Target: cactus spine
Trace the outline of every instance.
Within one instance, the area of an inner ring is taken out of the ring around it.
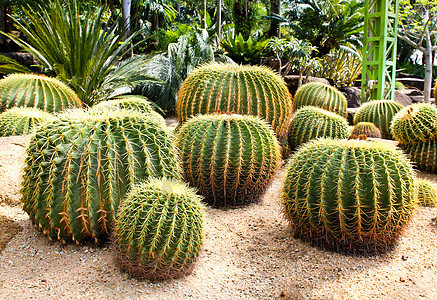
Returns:
[[[353,120],[355,125],[361,122],[370,122],[376,125],[381,131],[383,138],[388,139],[392,138],[390,131],[390,124],[394,115],[400,111],[403,107],[402,105],[392,100],[374,100],[366,103],[361,106],[356,113]]]
[[[292,98],[284,81],[280,76],[267,67],[233,65],[229,64],[212,63],[196,69],[186,78],[179,91],[176,110],[180,124],[186,122],[188,118],[200,114],[223,113],[233,113],[243,115],[253,115],[258,116],[272,126],[280,143],[285,142],[293,112],[293,105]]]
[[[359,123],[355,125],[352,129],[349,139],[360,139],[360,137],[364,136],[372,138],[381,138],[382,136],[380,129],[370,122],[359,122]]]
[[[297,110],[291,123],[289,135],[289,144],[290,148],[294,148],[313,139],[324,137],[330,137],[336,139],[346,139],[349,135],[349,128],[347,120],[336,114],[317,107],[307,106]]]
[[[418,204],[425,207],[436,207],[437,205],[437,190],[435,186],[431,181],[426,179],[416,178],[414,184],[415,182],[416,192],[416,200],[417,204]]]
[[[51,239],[58,239],[64,242],[71,240],[81,243],[86,240],[93,239],[98,243],[106,238],[113,222],[113,216],[117,209],[121,199],[133,183],[151,176],[179,177],[180,172],[176,149],[172,144],[172,139],[167,132],[154,122],[145,118],[139,113],[124,110],[108,112],[98,115],[91,115],[79,110],[66,112],[53,122],[40,126],[32,137],[28,149],[21,190],[23,206],[33,223],[39,227]]]
[[[437,109],[432,105],[425,103],[419,103],[406,107],[405,107],[394,116],[391,125],[391,131],[394,138],[402,144],[411,144],[423,142],[433,139],[437,136]]]
[[[191,119],[182,126],[176,137],[176,143],[181,152],[183,172],[185,180],[198,189],[200,194],[205,195],[205,201],[214,206],[235,206],[242,205],[257,201],[279,168],[281,159],[280,148],[273,132],[267,124],[256,117],[235,115],[200,115]]]
[[[313,82],[302,85],[296,92],[294,100],[295,110],[305,106],[313,106],[321,108],[335,113],[345,118],[347,117],[347,101],[344,95],[334,87],[320,82]]]
[[[160,179],[151,178],[147,181],[134,186],[121,205],[116,218],[114,233],[115,246],[123,268],[137,278],[153,280],[164,280],[176,278],[190,273],[199,254],[202,245],[204,209],[201,203],[201,197],[197,195],[193,189],[177,181],[164,178]]]
[[[29,74],[12,74],[0,80],[0,102],[1,100],[0,112],[13,107],[29,107],[38,108],[47,112],[58,112],[69,108],[82,107],[82,103],[74,91],[65,84],[57,79],[41,75]]]
[[[282,199],[285,214],[297,236],[314,244],[323,246],[343,252],[368,253],[382,252],[394,245],[396,239],[411,217],[415,206],[414,175],[411,164],[402,152],[394,148],[388,148],[382,144],[351,140],[342,141],[334,140],[318,140],[307,143],[293,155],[287,166],[287,174]]]
[[[24,135],[29,134],[34,127],[42,122],[46,122],[55,118],[54,116],[39,109],[34,108],[18,107],[14,107],[0,114],[0,137],[19,135]]]

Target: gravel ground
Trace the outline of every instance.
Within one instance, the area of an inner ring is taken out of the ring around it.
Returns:
[[[19,137],[15,138],[0,138],[0,221],[17,230],[22,229],[9,242],[0,254],[0,299],[30,298],[35,299],[83,298],[114,299],[302,299],[437,299],[437,227],[433,220],[437,212],[436,208],[419,208],[395,250],[385,255],[366,257],[347,256],[315,248],[292,237],[286,221],[282,217],[278,197],[285,171],[279,173],[259,204],[233,210],[207,209],[206,232],[203,250],[193,273],[187,277],[169,282],[153,283],[130,278],[119,270],[109,244],[99,248],[91,244],[83,246],[51,242],[32,226],[27,216],[17,204],[19,184],[19,173],[24,157],[24,148],[28,138]],[[424,176],[435,180],[435,175],[425,174]],[[5,236],[5,232],[0,230],[0,235]]]

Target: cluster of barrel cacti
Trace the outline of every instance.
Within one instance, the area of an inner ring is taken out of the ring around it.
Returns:
[[[392,121],[391,130],[393,136],[399,143],[399,147],[407,153],[419,169],[433,171],[437,171],[437,147],[436,143],[437,135],[437,108],[431,104],[423,103],[417,103],[404,108],[396,114]]]

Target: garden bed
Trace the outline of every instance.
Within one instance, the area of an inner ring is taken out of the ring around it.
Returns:
[[[92,244],[81,246],[50,241],[32,226],[27,215],[19,207],[19,192],[20,172],[25,156],[24,150],[29,137],[0,138],[0,279],[0,293],[2,299],[27,298],[96,298],[195,299],[350,299],[437,299],[437,226],[432,222],[437,213],[436,208],[418,208],[410,224],[402,236],[395,250],[384,255],[365,257],[346,256],[312,247],[292,237],[287,224],[282,215],[278,196],[282,185],[284,170],[278,174],[264,196],[261,203],[242,208],[226,210],[207,208],[206,231],[203,250],[192,275],[168,282],[152,283],[130,278],[119,270],[109,243],[99,247]],[[432,174],[418,173],[437,182],[437,177]],[[11,238],[3,250],[1,245]]]

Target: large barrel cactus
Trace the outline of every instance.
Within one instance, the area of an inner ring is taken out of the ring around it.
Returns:
[[[426,207],[436,207],[437,205],[437,189],[434,183],[429,180],[426,179],[416,178],[414,184],[415,182],[416,192],[416,202],[420,205]]]
[[[35,108],[18,107],[14,107],[0,114],[0,137],[10,136],[17,135],[24,135],[29,134],[34,127],[42,122],[46,122],[54,119],[55,117],[51,114]]]
[[[38,108],[47,112],[58,112],[69,108],[82,107],[82,103],[74,91],[65,84],[57,79],[42,75],[28,74],[12,74],[0,80],[0,102],[1,100],[0,112],[13,107],[27,107]]]
[[[405,107],[394,116],[391,125],[391,132],[394,138],[402,144],[411,144],[425,142],[431,139],[435,139],[437,135],[437,109],[435,106],[425,103],[418,103],[407,107]]]
[[[287,166],[287,174],[282,197],[284,212],[291,225],[295,235],[316,245],[321,245],[340,252],[369,253],[384,252],[395,244],[396,239],[411,217],[415,206],[414,173],[410,162],[401,151],[378,143],[352,140],[322,140],[308,142],[293,155]]]
[[[406,153],[407,153],[410,158],[418,169],[428,171],[437,172],[437,140],[429,140],[429,141],[413,144],[399,144],[399,147]]]
[[[51,239],[58,239],[65,242],[71,239],[79,243],[92,238],[98,243],[106,238],[113,222],[113,218],[120,202],[133,183],[149,177],[180,177],[180,170],[177,152],[168,133],[158,124],[146,118],[141,114],[130,110],[110,111],[97,115],[91,115],[79,110],[74,110],[61,115],[59,119],[40,127],[32,137],[28,149],[21,190],[23,206],[33,223],[39,227]]]
[[[349,135],[349,127],[347,121],[343,118],[336,114],[317,107],[310,106],[306,106],[297,110],[292,121],[289,134],[289,144],[290,148],[295,148],[302,144],[314,139],[325,137],[326,138],[330,137],[336,139],[346,139]]]
[[[117,260],[121,263],[122,267],[132,275],[140,279],[159,280],[173,279],[190,273],[199,254],[201,248],[203,236],[203,223],[204,209],[201,203],[201,197],[196,195],[195,191],[184,184],[174,180],[150,178],[152,179],[134,186],[122,203],[117,214],[114,232],[114,243],[117,254]]]
[[[312,106],[319,107],[324,109],[335,113],[345,118],[347,117],[347,101],[344,95],[334,87],[320,82],[310,82],[300,87],[296,92],[294,99],[294,104],[296,110],[302,107],[307,106]]]
[[[292,98],[284,81],[280,76],[267,67],[234,65],[228,64],[212,63],[196,69],[189,75],[183,83],[178,93],[177,108],[177,114],[180,124],[184,123],[190,117],[200,114],[223,113],[233,113],[243,115],[253,115],[258,116],[272,126],[280,143],[285,142],[293,112],[293,105]]]
[[[361,106],[356,113],[353,120],[355,125],[361,122],[370,122],[376,125],[381,131],[383,138],[388,139],[392,138],[390,131],[390,126],[392,119],[403,107],[401,104],[392,100],[374,100],[366,103]]]
[[[280,147],[270,127],[263,121],[256,117],[235,115],[201,115],[191,119],[182,126],[176,137],[176,143],[181,153],[184,178],[190,185],[198,188],[200,194],[205,195],[205,201],[214,206],[238,206],[257,201],[279,168],[281,159]]]
[[[359,123],[355,125],[352,129],[349,139],[360,139],[360,137],[364,136],[372,138],[381,138],[382,136],[380,129],[370,122],[359,122]]]

